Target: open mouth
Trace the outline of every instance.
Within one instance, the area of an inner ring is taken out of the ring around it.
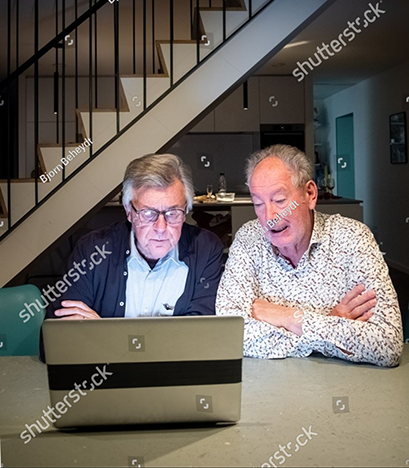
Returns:
[[[271,232],[275,234],[278,233],[280,233],[284,231],[288,228],[288,225],[284,226],[283,228],[277,229],[272,229]]]

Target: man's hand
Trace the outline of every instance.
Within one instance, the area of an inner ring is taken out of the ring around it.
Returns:
[[[101,317],[93,310],[84,303],[80,301],[65,300],[61,302],[63,308],[55,311],[55,315],[59,317],[63,320],[71,320],[94,319],[100,319]]]
[[[283,327],[299,336],[302,336],[302,326],[300,318],[300,314],[303,315],[298,309],[277,305],[262,299],[257,299],[253,302],[252,311],[252,317],[257,320],[266,322],[277,327]]]
[[[330,316],[337,316],[359,321],[366,321],[370,319],[374,313],[370,310],[374,308],[377,302],[375,291],[371,290],[364,293],[365,289],[364,285],[358,285],[348,292],[337,306],[331,310]]]

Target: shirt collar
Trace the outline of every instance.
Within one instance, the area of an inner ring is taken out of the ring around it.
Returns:
[[[318,212],[314,209],[313,211],[314,219],[314,223],[313,230],[309,245],[309,249],[313,244],[318,244],[322,243],[324,237],[325,219],[322,213]]]
[[[129,265],[130,262],[136,261],[142,266],[147,266],[149,269],[149,265],[139,252],[136,246],[135,237],[133,232],[131,229],[130,238],[130,244],[131,248],[130,253],[127,260]],[[163,265],[166,261],[173,261],[177,265],[179,265],[178,257],[179,259],[179,253],[178,244],[168,252],[164,257],[160,259],[154,267]]]

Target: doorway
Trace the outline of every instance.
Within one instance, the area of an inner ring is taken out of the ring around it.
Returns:
[[[352,113],[347,115],[336,118],[336,155],[337,177],[337,195],[347,198],[354,199],[355,197],[355,175],[354,152],[354,118]]]

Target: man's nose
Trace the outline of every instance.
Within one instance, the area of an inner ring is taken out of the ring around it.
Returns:
[[[164,214],[160,213],[158,218],[154,225],[155,229],[160,230],[166,230],[167,226],[167,223],[165,219]]]
[[[266,221],[268,220],[272,220],[277,215],[277,211],[276,207],[274,203],[269,203],[267,204],[266,205]]]

